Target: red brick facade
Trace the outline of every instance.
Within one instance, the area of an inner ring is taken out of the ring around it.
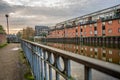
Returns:
[[[96,23],[92,24],[83,25],[81,26],[79,25],[75,27],[62,29],[58,29],[51,31],[49,35],[46,37],[51,38],[67,38],[82,37],[80,36],[87,37],[94,37],[96,32],[96,36],[100,37],[104,36],[108,37],[106,36],[120,36],[120,19],[115,19],[117,20],[111,20],[103,22],[101,21],[97,21]],[[103,31],[102,26],[105,26],[105,28]],[[96,31],[95,29],[96,26]]]
[[[116,6],[110,8],[104,9],[100,11],[92,13],[82,16],[72,19],[56,24],[55,29],[49,32],[51,33],[46,37],[49,38],[72,38],[81,37],[79,38],[84,37],[104,37],[102,36],[106,37],[113,36],[113,37],[120,36],[120,5],[116,5]],[[62,27],[59,27],[60,26]]]
[[[4,44],[6,41],[6,35],[4,34],[0,34],[0,44]]]

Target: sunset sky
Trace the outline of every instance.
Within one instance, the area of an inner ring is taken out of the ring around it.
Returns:
[[[0,24],[3,25],[3,26],[6,31],[6,21],[5,14],[9,14],[9,19],[10,33],[16,33],[17,31],[22,29],[28,26],[34,28],[36,24],[37,25],[41,25],[52,26],[59,22],[63,21],[80,16],[84,15],[85,14],[93,12],[106,8],[114,6],[118,4],[120,4],[120,0],[0,0]]]

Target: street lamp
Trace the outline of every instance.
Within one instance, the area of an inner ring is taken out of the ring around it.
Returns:
[[[7,22],[7,32],[9,36],[9,28],[8,19],[9,15],[7,14],[5,15]]]

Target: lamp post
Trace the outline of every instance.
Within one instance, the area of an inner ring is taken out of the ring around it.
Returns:
[[[7,33],[9,36],[9,26],[8,19],[9,15],[7,14],[5,15],[7,22]]]

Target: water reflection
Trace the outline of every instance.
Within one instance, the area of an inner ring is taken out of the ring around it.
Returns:
[[[67,44],[63,43],[65,44],[61,43],[46,43],[46,45],[61,49],[72,52],[76,54],[77,54],[93,58],[109,62],[111,62],[116,64],[120,64],[120,49],[119,45],[114,45],[110,44],[112,45],[106,44],[107,45],[95,44]]]

